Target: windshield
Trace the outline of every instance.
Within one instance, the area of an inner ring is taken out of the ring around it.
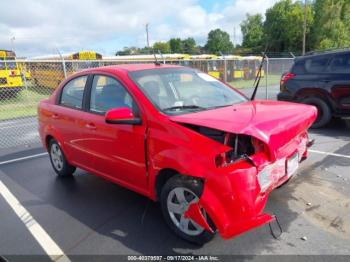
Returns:
[[[247,100],[244,96],[212,77],[196,70],[183,68],[164,68],[162,69],[156,69],[131,72],[128,74],[138,86],[157,108],[167,114],[179,114],[189,112],[205,110],[221,107],[243,102]]]
[[[17,67],[16,62],[7,62],[7,68],[11,70],[16,69],[17,69]]]

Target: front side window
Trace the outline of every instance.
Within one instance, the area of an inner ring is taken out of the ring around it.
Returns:
[[[134,104],[132,98],[119,81],[111,77],[100,75],[95,75],[93,81],[91,90],[90,107],[90,111],[98,113],[104,113],[111,109],[123,107],[128,107],[132,109]]]
[[[82,107],[83,96],[86,83],[87,79],[87,76],[82,76],[71,80],[63,87],[60,104],[70,107],[81,109]]]
[[[132,79],[157,108],[167,114],[179,114],[191,111],[197,111],[206,110],[219,107],[227,106],[247,101],[245,97],[216,79],[208,75],[193,69],[179,68],[164,68],[162,69],[156,69],[131,72],[128,74]]]

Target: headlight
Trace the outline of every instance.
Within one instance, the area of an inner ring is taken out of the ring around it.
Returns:
[[[259,172],[258,177],[258,181],[262,192],[266,191],[271,184],[272,182],[269,177],[270,177],[270,166],[268,166],[263,169],[263,170]]]

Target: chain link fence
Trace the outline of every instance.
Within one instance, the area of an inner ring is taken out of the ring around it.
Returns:
[[[32,60],[12,60],[7,63],[3,59],[0,63],[0,130],[1,134],[0,143],[0,149],[9,148],[17,146],[28,146],[39,143],[39,136],[37,130],[37,106],[39,101],[50,96],[55,89],[62,80],[70,75],[83,69],[109,65],[123,64],[128,63],[152,63],[155,61],[133,61],[93,60],[80,61],[48,60],[44,61]],[[165,63],[176,64],[196,68],[232,85],[237,88],[252,88],[254,80],[260,64],[260,60],[252,58],[248,60],[231,60],[227,59],[213,60],[181,60],[165,61]],[[279,85],[279,81],[282,74],[290,69],[293,62],[293,58],[274,58],[265,60],[263,68],[263,77],[261,81],[262,90],[265,85],[267,93],[271,87]],[[11,67],[4,67],[4,64],[11,64]]]

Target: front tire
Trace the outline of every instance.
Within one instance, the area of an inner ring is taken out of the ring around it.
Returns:
[[[319,98],[315,97],[310,97],[303,100],[302,99],[302,103],[313,105],[317,108],[318,112],[317,118],[311,127],[314,128],[319,128],[324,126],[329,123],[332,118],[332,113],[330,108],[327,103],[323,100]]]
[[[203,186],[201,181],[180,175],[176,175],[168,180],[162,189],[161,196],[161,206],[164,218],[169,227],[173,230],[175,234],[184,239],[195,244],[202,245],[211,240],[215,234],[209,232],[190,219],[185,218],[184,214],[191,203],[198,201],[201,195]],[[206,213],[204,209],[202,209],[203,216],[207,219],[208,224],[213,228],[215,228],[209,217]]]
[[[68,163],[64,154],[61,148],[56,140],[52,139],[51,139],[49,143],[49,154],[51,163],[54,170],[58,176],[70,176],[75,172],[76,168]]]

